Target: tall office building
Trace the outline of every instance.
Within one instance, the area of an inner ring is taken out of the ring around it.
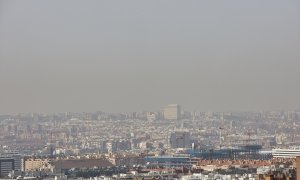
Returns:
[[[5,158],[12,158],[14,161],[14,170],[17,171],[22,171],[23,169],[23,157],[17,152],[13,152],[14,151],[10,152],[7,152],[0,155],[0,157]]]
[[[181,110],[179,105],[177,104],[170,104],[164,108],[164,119],[169,120],[179,120],[181,117]]]
[[[0,177],[4,177],[8,176],[8,175],[11,171],[15,169],[14,166],[14,160],[13,158],[1,157],[0,158]]]

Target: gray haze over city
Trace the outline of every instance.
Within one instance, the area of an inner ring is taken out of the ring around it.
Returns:
[[[227,1],[106,1],[9,1],[1,0],[0,8],[0,113],[37,112],[61,112],[70,111],[77,112],[101,110],[111,112],[140,111],[144,110],[155,111],[170,103],[179,103],[184,109],[209,111],[300,110],[300,2],[295,0],[282,1],[278,0],[266,1],[241,1],[237,0]]]
[[[0,179],[55,180],[204,180],[255,180],[282,179],[297,180],[300,176],[300,0],[205,1],[178,1],[174,0],[154,1],[128,0],[124,1],[30,0],[24,1],[0,0]]]

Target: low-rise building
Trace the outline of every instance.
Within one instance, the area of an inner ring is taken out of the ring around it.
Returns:
[[[49,159],[35,158],[25,158],[24,161],[24,170],[27,171],[45,170],[53,171],[53,168],[51,164],[50,165],[50,161]]]

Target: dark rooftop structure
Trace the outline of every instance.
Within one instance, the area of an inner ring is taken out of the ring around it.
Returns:
[[[78,169],[85,168],[89,168],[102,167],[106,167],[113,166],[113,164],[111,162],[104,158],[99,158],[101,159],[74,159],[62,160],[58,160],[54,162],[53,163],[55,167],[56,170],[68,170],[74,168],[80,168]]]

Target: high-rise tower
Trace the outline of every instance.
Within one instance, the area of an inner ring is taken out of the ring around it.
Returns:
[[[171,120],[179,120],[181,117],[181,110],[179,105],[177,104],[170,104],[164,108],[164,119]]]

